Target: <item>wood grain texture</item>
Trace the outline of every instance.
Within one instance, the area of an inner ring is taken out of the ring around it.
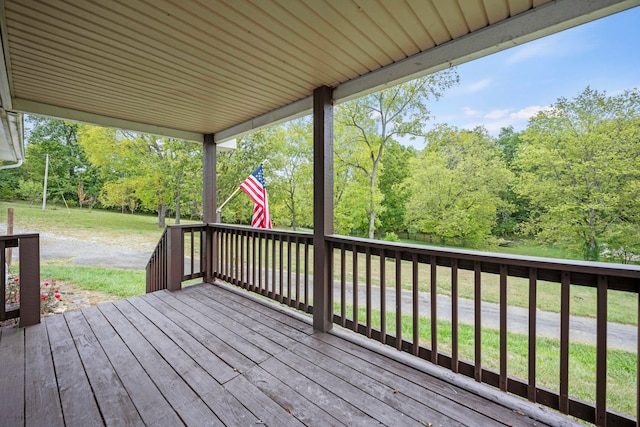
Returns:
[[[2,329],[0,340],[0,413],[4,422],[8,425],[22,425],[24,422],[24,413],[22,409],[24,405],[24,399],[25,395],[19,391],[24,390],[25,384],[24,329],[12,328],[7,327]]]
[[[26,361],[25,378],[25,425],[63,425],[63,419],[57,380],[55,374],[48,333],[44,322],[24,329],[25,341],[25,357]]]
[[[64,316],[51,316],[46,319],[46,324],[53,358],[65,423],[69,425],[102,425],[102,418],[81,361],[66,323]]]
[[[321,425],[419,425],[448,426],[471,425],[493,426],[506,425],[530,426],[543,424],[481,397],[334,335],[313,332],[308,323],[288,315],[285,309],[263,304],[216,285],[196,285],[177,292],[164,291],[45,318],[43,323],[25,328],[0,328],[0,425],[159,425],[233,426],[262,424],[282,426]]]

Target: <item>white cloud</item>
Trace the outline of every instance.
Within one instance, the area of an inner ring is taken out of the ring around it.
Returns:
[[[541,111],[549,110],[549,106],[543,107],[535,105],[533,106],[529,106],[522,109],[514,113],[509,114],[510,118],[518,120],[526,119],[527,120],[534,116]]]
[[[485,118],[495,120],[495,119],[499,119],[504,117],[509,113],[509,109],[497,109],[491,111],[485,115],[484,116]]]
[[[529,119],[541,111],[548,111],[552,108],[549,105],[544,107],[536,105],[532,105],[520,109],[512,113],[510,109],[495,109],[486,114],[481,115],[482,119],[479,120],[477,114],[473,120],[460,125],[461,128],[468,129],[472,129],[478,126],[482,126],[495,136],[496,136],[502,128],[513,126],[516,131],[525,129]],[[458,118],[461,120],[467,120],[460,117]]]
[[[466,116],[475,116],[479,114],[479,111],[473,109],[465,106],[464,108],[463,106],[463,111]]]

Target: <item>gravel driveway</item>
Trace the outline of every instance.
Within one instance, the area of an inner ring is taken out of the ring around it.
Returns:
[[[143,251],[127,248],[120,245],[116,246],[105,243],[64,236],[46,232],[40,232],[40,252],[42,260],[57,259],[67,259],[77,265],[138,270],[144,270],[152,251]],[[15,234],[34,232],[33,231],[15,228]],[[0,234],[6,234],[6,224],[0,224]],[[13,258],[17,258],[17,251],[14,250]]]

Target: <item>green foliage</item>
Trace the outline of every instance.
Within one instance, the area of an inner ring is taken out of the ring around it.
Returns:
[[[383,233],[394,231],[404,230],[405,224],[406,204],[409,197],[407,187],[401,184],[410,176],[410,160],[418,156],[417,151],[411,147],[405,147],[394,141],[389,144],[383,160],[384,167],[380,174],[379,188],[383,196],[381,203],[381,211],[378,216],[380,222],[379,231]]]
[[[37,200],[42,198],[43,194],[43,184],[29,180],[28,181],[20,180],[17,189],[16,194],[22,199],[28,201],[31,205]]]
[[[219,206],[236,191],[240,184],[265,160],[271,163],[271,158],[284,144],[283,139],[277,136],[279,132],[278,127],[271,127],[245,136],[237,140],[237,150],[217,154],[217,198]],[[253,208],[253,201],[243,193],[237,193],[221,211],[223,223],[250,225]],[[280,214],[274,199],[279,199],[271,185],[273,177],[273,169],[267,165],[265,169],[265,182],[269,198],[271,214],[274,224],[282,223]]]
[[[19,168],[4,169],[0,170],[0,200],[11,200],[19,197],[18,191],[19,182],[25,179],[27,175],[24,167],[17,167]],[[6,162],[0,161],[0,166]]]
[[[418,231],[436,236],[442,244],[460,242],[469,247],[481,247],[493,243],[491,232],[496,220],[498,211],[510,209],[500,195],[507,190],[512,177],[511,173],[506,167],[494,140],[481,128],[477,128],[473,131],[460,130],[442,125],[428,135],[429,144],[420,157],[410,163],[411,176],[404,182],[409,194],[406,216],[407,225]]]
[[[536,237],[540,243],[561,247],[564,253],[582,252],[585,258],[624,262],[640,262],[640,96],[637,89],[610,97],[588,88],[573,100],[559,99],[554,106],[533,118],[525,132],[505,127],[495,139],[480,127],[471,131],[440,126],[427,133],[425,127],[429,119],[428,103],[441,97],[459,79],[451,69],[339,105],[335,110],[334,215],[335,233],[376,237],[419,234],[433,243],[486,248],[501,239],[513,240],[515,233]],[[202,216],[202,145],[163,138],[36,117],[28,119],[28,143],[26,164],[19,169],[0,170],[0,199],[22,198],[33,203],[41,199],[46,153],[50,156],[48,195],[49,201],[93,207],[94,203],[123,212],[158,213],[158,224],[163,226],[166,214],[197,220]],[[264,129],[239,139],[235,151],[218,153],[217,170],[218,204],[222,203],[261,162],[265,161],[265,177],[274,224],[295,229],[313,227],[313,161],[312,124],[309,117]],[[223,222],[249,224],[253,208],[251,200],[241,192],[222,209]],[[409,137],[425,137],[428,145],[422,152],[402,146],[398,140]]]
[[[628,227],[637,228],[640,217],[640,95],[637,89],[613,97],[588,88],[571,101],[561,97],[549,110],[541,112],[532,119],[523,137],[524,141],[515,164],[521,172],[518,188],[520,194],[530,199],[534,210],[524,230],[536,235],[541,241],[550,242],[583,252],[585,260],[598,260],[607,241],[619,246],[622,242],[613,235]],[[624,247],[637,247],[640,237],[637,233],[624,240]]]
[[[620,222],[611,226],[604,239],[606,248],[603,255],[606,260],[623,263],[628,263],[640,261],[640,234],[640,223]]]
[[[190,142],[142,134],[128,133],[111,129],[82,125],[78,132],[78,142],[88,151],[90,160],[99,170],[105,182],[99,197],[100,201],[107,207],[117,207],[124,212],[126,208],[132,213],[139,209],[149,212],[158,211],[158,226],[164,229],[167,207],[173,208],[178,213],[183,202],[191,210],[198,210],[201,203],[202,150],[201,145]]]
[[[128,298],[145,293],[145,271],[139,271],[119,269],[111,269],[95,267],[64,265],[43,264],[41,267],[41,276],[76,285],[82,289],[99,291],[122,298]]]
[[[313,226],[313,140],[312,123],[309,117],[292,121],[283,125],[276,127],[274,136],[279,146],[269,156],[267,166],[272,178],[269,188],[269,198],[273,219],[279,224],[289,226],[294,230],[301,226],[309,228]]]
[[[28,124],[26,138],[28,142],[24,167],[25,180],[42,183],[44,179],[46,162],[46,156],[49,155],[48,181],[48,196],[53,202],[72,201],[77,199],[77,187],[79,182],[83,182],[88,193],[97,194],[101,185],[97,169],[90,162],[83,147],[78,144],[78,130],[80,125],[60,120],[34,116],[28,116],[26,120]]]
[[[409,136],[413,139],[424,135],[426,122],[430,119],[430,112],[427,107],[428,101],[440,99],[445,90],[458,83],[459,79],[455,70],[449,69],[410,81],[345,103],[336,108],[336,125],[335,130],[336,148],[335,153],[337,161],[344,163],[367,182],[368,190],[367,199],[368,237],[373,239],[375,230],[379,225],[376,216],[383,209],[381,203],[383,198],[379,188],[379,174],[382,169],[384,148],[399,137]]]
[[[396,233],[392,232],[386,232],[382,240],[392,242],[399,242],[400,240]]]

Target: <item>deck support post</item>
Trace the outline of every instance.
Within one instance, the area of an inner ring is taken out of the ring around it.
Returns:
[[[40,260],[39,239],[38,235],[20,236],[19,243],[20,275],[20,327],[28,326],[40,323]]]
[[[182,239],[182,229],[176,226],[174,227],[169,226],[167,230],[167,254],[168,256],[166,269],[167,279],[167,289],[171,291],[180,290],[182,281],[184,264],[184,243]]]
[[[313,325],[315,329],[324,332],[332,329],[332,316],[333,308],[331,302],[332,298],[332,254],[331,247],[325,240],[325,236],[333,234],[334,230],[333,195],[334,180],[333,149],[333,112],[332,87],[322,86],[313,91],[313,127],[314,149],[314,214],[313,243],[314,247],[313,264]]]
[[[203,144],[203,222],[207,224],[218,222],[216,215],[217,199],[216,166],[217,168],[217,150],[213,134],[205,134]],[[213,234],[213,230],[207,226],[204,242],[204,249],[206,253],[204,271],[204,281],[211,284],[213,280],[213,266],[217,264],[217,246]]]

